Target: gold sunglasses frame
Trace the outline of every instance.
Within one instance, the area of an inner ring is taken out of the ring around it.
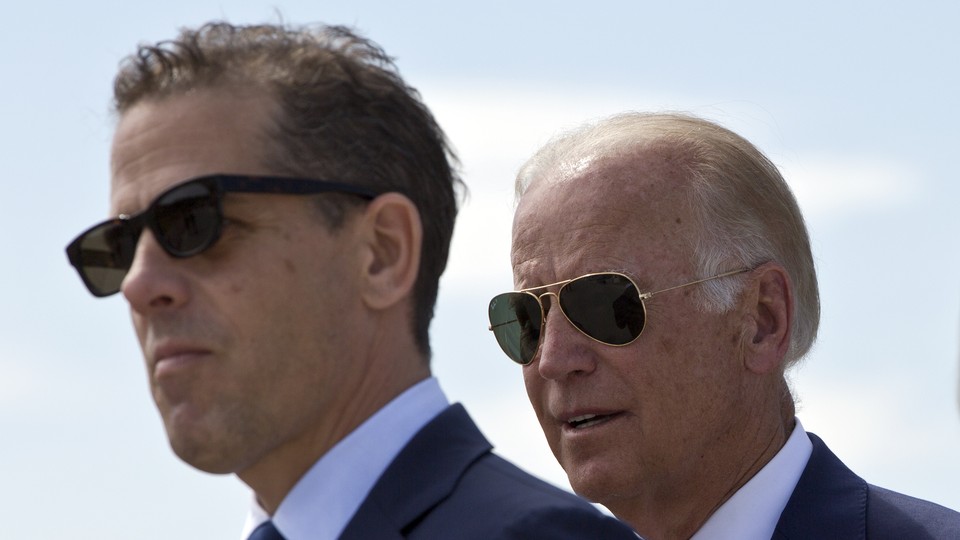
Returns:
[[[542,300],[543,296],[552,296],[556,299],[555,304],[567,322],[582,334],[595,342],[614,347],[622,347],[632,344],[641,336],[646,326],[646,309],[645,300],[662,293],[699,284],[710,281],[743,273],[750,271],[752,268],[747,267],[692,281],[651,292],[639,293],[640,289],[632,278],[624,273],[612,271],[590,273],[566,280],[535,287],[527,288],[509,292],[528,294],[536,300],[541,312],[540,338],[538,340],[537,347],[528,363],[516,362],[525,366],[531,364],[539,351],[546,322],[546,316]],[[598,275],[616,275],[627,279],[637,291],[644,316],[644,323],[636,337],[623,344],[614,344],[605,342],[591,336],[572,322],[560,303],[559,296],[565,286],[571,282]],[[517,322],[517,318],[495,325],[489,325],[488,330],[493,331],[498,327]],[[561,287],[555,292],[548,291],[538,295],[531,291],[533,291],[559,286]]]

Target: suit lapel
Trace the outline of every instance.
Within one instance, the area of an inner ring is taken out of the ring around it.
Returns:
[[[773,538],[777,540],[818,538],[866,539],[867,483],[843,464],[826,446],[821,439],[812,433],[807,433],[813,446],[810,459],[778,522]]]
[[[341,540],[400,539],[426,514],[452,492],[458,480],[469,465],[492,448],[469,417],[462,405],[457,404],[449,407],[420,430],[398,455],[386,470],[340,536]]]

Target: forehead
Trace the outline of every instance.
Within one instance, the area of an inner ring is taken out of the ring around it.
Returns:
[[[574,277],[591,272],[612,270],[623,271],[641,279],[671,272],[688,272],[695,223],[689,204],[689,184],[674,161],[646,150],[633,155],[587,160],[577,158],[577,167],[562,166],[535,179],[520,200],[514,222],[512,261],[518,285],[527,286]]]
[[[273,101],[260,93],[239,94],[211,89],[202,89],[181,95],[141,101],[126,110],[119,119],[111,151],[111,213],[130,213],[147,206],[152,199],[167,188],[190,178],[213,173],[266,174],[264,144],[273,109]]]

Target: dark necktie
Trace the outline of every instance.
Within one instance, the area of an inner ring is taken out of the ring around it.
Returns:
[[[284,540],[283,536],[280,534],[271,521],[266,521],[255,529],[248,538],[248,540]]]

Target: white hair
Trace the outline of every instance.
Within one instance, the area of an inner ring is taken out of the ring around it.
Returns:
[[[519,199],[534,180],[571,162],[587,156],[610,158],[635,156],[639,150],[654,148],[669,153],[690,183],[689,203],[698,222],[692,244],[693,262],[703,278],[741,267],[753,267],[773,260],[784,267],[791,281],[795,297],[790,345],[785,358],[785,367],[791,366],[808,352],[816,338],[820,315],[818,284],[807,229],[795,198],[777,168],[751,143],[733,132],[707,120],[680,113],[622,113],[554,137],[521,167],[516,182],[516,194]],[[703,283],[700,305],[704,311],[725,312],[733,307],[745,284],[743,275]]]

